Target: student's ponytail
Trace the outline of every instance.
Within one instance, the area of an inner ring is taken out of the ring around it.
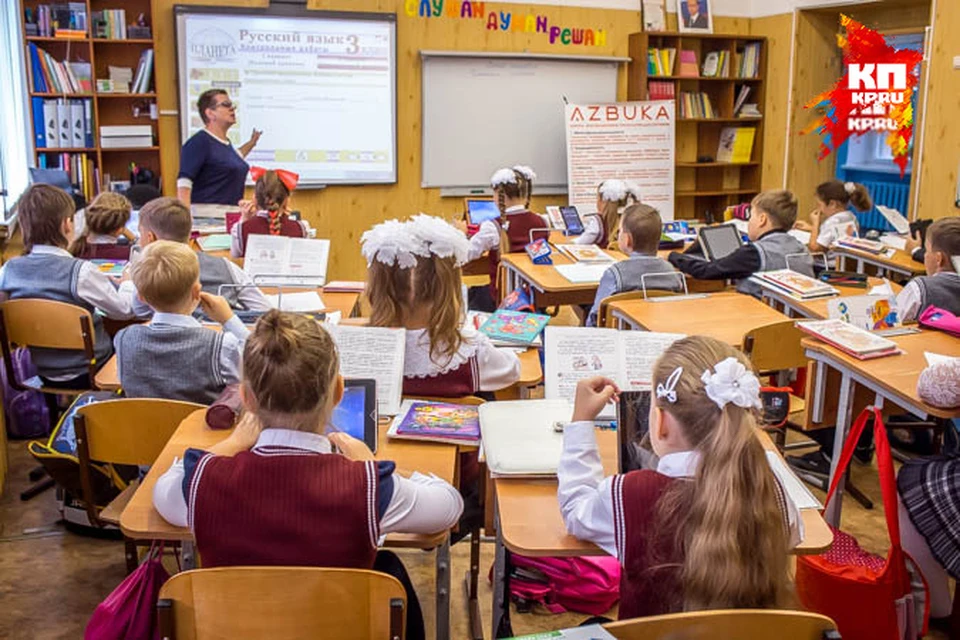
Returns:
[[[846,183],[845,188],[847,188],[850,198],[850,203],[859,211],[864,212],[872,210],[873,206],[873,202],[867,189],[863,184],[858,183]],[[852,191],[848,186],[852,184]]]
[[[70,245],[68,251],[75,257],[81,256],[86,250],[89,243],[88,238],[90,233],[102,235],[112,235],[123,229],[129,221],[131,216],[132,204],[124,195],[113,192],[101,192],[86,208],[84,214],[84,230],[82,234],[78,235]]]
[[[819,184],[816,188],[816,197],[824,203],[835,201],[845,207],[851,204],[859,211],[868,211],[872,209],[873,203],[868,190],[864,185],[852,182],[843,182],[839,180],[832,180]]]
[[[777,608],[791,604],[788,558],[788,535],[783,494],[766,461],[764,451],[756,435],[755,410],[729,401],[722,407],[708,394],[703,374],[714,374],[719,363],[744,365],[744,371],[750,371],[750,363],[734,348],[711,338],[696,336],[676,341],[654,367],[655,388],[680,370],[671,393],[656,396],[656,406],[673,417],[700,458],[693,482],[676,482],[660,500],[657,511],[662,522],[676,523],[682,534],[683,563],[680,570],[685,610],[728,608]]]
[[[399,267],[393,264],[385,264],[377,260],[373,260],[368,267],[366,289],[366,293],[371,309],[370,326],[379,327],[396,327],[403,326],[403,320],[412,301],[412,269]]]
[[[282,217],[288,199],[290,195],[290,191],[274,170],[267,170],[257,181],[255,187],[255,199],[257,208],[268,213],[270,235],[279,235],[281,231]]]

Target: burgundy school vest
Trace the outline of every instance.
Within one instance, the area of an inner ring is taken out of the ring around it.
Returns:
[[[547,225],[543,219],[538,215],[529,211],[513,213],[506,216],[508,222],[507,231],[507,235],[509,242],[509,253],[523,252],[525,246],[530,243],[530,231],[534,229],[544,229]],[[542,232],[533,234],[533,239],[546,238],[550,235],[546,230]]]
[[[597,246],[602,249],[607,249],[609,244],[609,236],[607,228],[603,218],[600,214],[588,214],[597,218],[600,230],[600,235],[594,243]]]
[[[245,255],[248,236],[252,234],[257,235],[270,235],[270,223],[268,218],[264,216],[258,215],[244,222],[238,222],[241,226],[240,233],[241,245],[240,243],[241,256]],[[299,238],[304,238],[304,232],[303,227],[300,222],[283,215],[281,219],[281,227],[279,235],[288,237]]]
[[[96,244],[88,242],[78,258],[82,259],[129,260],[131,245],[109,244]]]
[[[615,539],[623,570],[621,575],[619,619],[625,619],[683,611],[683,597],[680,577],[683,558],[681,532],[669,530],[658,522],[658,501],[671,484],[677,480],[650,470],[640,470],[615,477],[612,489],[613,497]]]
[[[189,522],[204,567],[249,565],[264,566],[308,566],[370,569],[373,565],[379,534],[376,463],[351,461],[340,455],[326,454],[279,446],[262,446],[230,457],[207,454],[200,459],[190,483],[188,496]]]

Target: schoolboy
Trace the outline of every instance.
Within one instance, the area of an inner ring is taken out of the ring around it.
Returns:
[[[900,318],[904,321],[916,320],[925,309],[932,305],[960,316],[960,276],[957,272],[952,260],[956,256],[960,256],[960,217],[950,217],[936,220],[926,232],[924,263],[927,275],[914,278],[902,289],[897,298],[897,306]]]
[[[753,273],[789,268],[809,276],[813,276],[813,263],[806,246],[788,233],[796,221],[798,204],[795,196],[789,190],[774,190],[761,193],[751,202],[751,214],[748,224],[748,237],[752,241],[725,257],[710,261],[685,253],[672,252],[668,258],[670,263],[679,270],[697,279],[708,280],[721,280],[732,279],[737,281],[737,291],[761,298],[762,289],[760,285],[749,280]]]
[[[228,384],[239,382],[242,350],[249,332],[224,299],[201,290],[198,255],[183,243],[161,240],[150,243],[130,271],[141,298],[155,310],[151,324],[127,326],[114,339],[121,385],[128,397],[161,398],[211,404]],[[207,316],[224,326],[222,332],[203,326],[192,314],[199,304]]]
[[[628,259],[614,263],[602,274],[593,305],[586,319],[586,326],[596,326],[601,301],[605,298],[621,292],[639,290],[646,284],[647,288],[675,290],[683,288],[678,277],[668,275],[677,273],[671,264],[656,256],[662,231],[662,222],[659,212],[651,206],[644,204],[634,204],[625,209],[620,220],[617,242],[622,251],[628,255]],[[663,276],[642,278],[649,274],[665,274]]]

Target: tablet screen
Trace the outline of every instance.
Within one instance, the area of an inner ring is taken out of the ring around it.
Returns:
[[[475,199],[467,199],[467,212],[470,224],[478,225],[485,221],[499,218],[501,214],[497,205],[493,200]]]
[[[331,424],[337,429],[365,442],[372,451],[376,451],[377,422],[376,417],[376,402],[373,381],[367,381],[345,380],[345,385],[343,398],[335,408],[331,417]]]
[[[705,255],[711,260],[719,260],[731,254],[741,246],[741,235],[732,223],[709,227],[702,227],[699,232],[700,236],[700,241],[704,249]]]
[[[560,207],[560,212],[565,224],[567,234],[574,235],[578,235],[583,233],[584,228],[578,212],[575,206],[566,206],[564,207]]]

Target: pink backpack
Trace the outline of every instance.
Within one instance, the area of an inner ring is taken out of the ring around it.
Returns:
[[[593,615],[603,615],[618,601],[621,569],[618,559],[609,556],[569,557],[527,557],[511,553],[510,560],[513,569],[509,581],[510,597],[518,604],[540,603],[553,614],[571,611]]]
[[[954,336],[960,337],[960,318],[948,311],[931,305],[922,312],[918,319],[919,324],[924,327],[935,329],[948,333]]]

